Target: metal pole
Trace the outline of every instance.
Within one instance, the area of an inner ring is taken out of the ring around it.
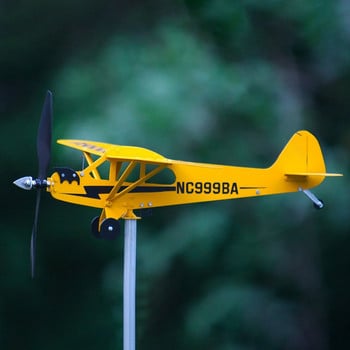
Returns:
[[[137,230],[136,219],[125,219],[125,226],[124,249],[124,266],[123,305],[123,350],[135,350],[135,299],[136,277],[136,246]]]

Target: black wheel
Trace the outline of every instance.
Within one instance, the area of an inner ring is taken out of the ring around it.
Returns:
[[[119,221],[112,218],[106,218],[102,223],[101,228],[101,232],[100,232],[102,240],[103,239],[112,240],[116,238],[119,235],[120,231],[120,223]]]
[[[100,239],[102,238],[100,232],[98,231],[99,221],[99,216],[97,216],[93,218],[91,222],[91,231],[94,237]]]
[[[103,221],[101,226],[101,230],[100,231],[98,230],[99,222],[99,218],[98,216],[94,218],[93,219],[91,223],[91,229],[93,236],[99,239],[113,240],[114,239],[119,235],[120,231],[120,223],[119,221],[112,218],[108,218]]]

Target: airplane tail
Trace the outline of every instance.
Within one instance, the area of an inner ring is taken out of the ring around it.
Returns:
[[[272,167],[280,171],[291,181],[302,181],[307,179],[309,183],[309,188],[320,184],[326,176],[341,176],[341,174],[327,173],[325,164],[321,149],[316,137],[309,132],[304,130],[295,133],[282,151]]]

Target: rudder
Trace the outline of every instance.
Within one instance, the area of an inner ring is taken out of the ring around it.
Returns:
[[[283,171],[285,175],[296,175],[300,174],[302,176],[319,174],[320,175],[326,176],[326,169],[321,149],[316,137],[309,132],[304,130],[302,130],[295,133],[291,138],[280,154],[273,166]]]

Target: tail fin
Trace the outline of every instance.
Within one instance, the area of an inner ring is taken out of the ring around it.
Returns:
[[[342,176],[341,174],[327,173],[321,149],[317,139],[308,131],[303,130],[295,133],[282,151],[272,167],[278,169],[283,172],[285,176],[296,179],[298,178],[313,177],[314,187],[323,181],[325,176]]]

